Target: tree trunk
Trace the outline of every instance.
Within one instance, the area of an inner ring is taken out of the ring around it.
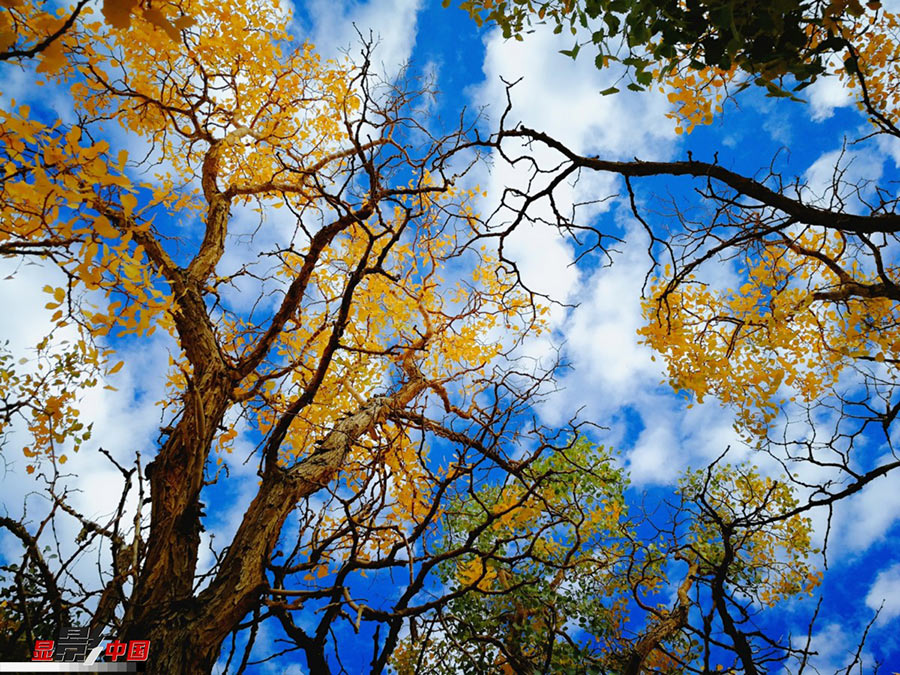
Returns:
[[[156,546],[152,559],[149,551],[126,618],[125,639],[150,639],[149,672],[177,675],[197,675],[211,672],[225,639],[256,605],[267,586],[265,567],[286,519],[299,501],[326,486],[338,473],[352,444],[391,411],[408,403],[426,387],[421,376],[406,381],[392,396],[376,396],[352,413],[338,420],[313,453],[289,469],[268,466],[257,494],[249,506],[211,584],[195,598],[192,593],[199,536],[199,509],[190,512],[190,507],[199,503],[199,489],[202,485],[202,465],[185,470],[192,452],[200,456],[199,447],[209,448],[204,434],[197,434],[197,445],[183,443],[182,429],[200,429],[189,415],[190,406],[157,461],[151,475],[155,516],[160,495],[165,495],[158,512],[165,521],[152,523],[149,547]],[[216,413],[215,400],[205,399]]]

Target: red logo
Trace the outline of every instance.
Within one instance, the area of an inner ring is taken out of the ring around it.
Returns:
[[[41,662],[53,661],[54,651],[54,641],[50,640],[37,640],[34,647],[32,661],[43,661]]]

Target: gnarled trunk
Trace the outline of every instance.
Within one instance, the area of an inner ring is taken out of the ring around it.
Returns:
[[[151,471],[151,486],[155,491],[153,516],[163,519],[152,524],[147,557],[126,618],[124,639],[150,639],[149,672],[194,675],[211,672],[225,639],[258,602],[267,585],[265,567],[285,520],[299,501],[326,486],[338,473],[352,444],[392,410],[404,406],[426,387],[422,377],[413,377],[390,396],[377,396],[338,421],[312,454],[288,469],[270,465],[210,585],[196,596],[192,593],[199,540],[199,489],[202,485],[202,464],[194,466],[194,457],[205,456],[212,439],[198,433],[196,445],[185,443],[184,429],[199,428],[187,411]],[[220,411],[213,401],[205,399],[212,412]]]

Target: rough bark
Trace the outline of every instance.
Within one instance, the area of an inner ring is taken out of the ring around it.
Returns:
[[[692,603],[688,594],[694,582],[698,569],[698,564],[694,562],[690,564],[688,572],[677,591],[677,603],[673,609],[660,615],[641,636],[627,655],[623,669],[624,675],[639,675],[646,660],[662,643],[676,636],[687,624],[689,611]]]
[[[422,378],[411,378],[390,396],[377,396],[337,422],[312,454],[289,469],[275,467],[265,472],[258,493],[250,505],[212,583],[196,597],[191,592],[199,544],[199,513],[190,509],[198,504],[199,484],[192,480],[194,466],[186,458],[201,455],[200,443],[210,444],[195,418],[189,418],[190,406],[160,456],[169,460],[155,465],[150,478],[154,489],[166,498],[154,500],[154,530],[157,548],[152,559],[148,556],[127,624],[126,638],[148,639],[157,647],[150,656],[151,672],[195,674],[211,672],[226,637],[254,606],[267,586],[265,565],[288,515],[300,500],[323,488],[339,473],[351,445],[394,409],[406,405],[426,387]],[[203,404],[217,412],[214,400],[206,399]],[[164,540],[175,544],[159,551]],[[182,436],[193,429],[197,436]],[[184,441],[196,437],[194,445]],[[202,464],[198,472],[202,480]]]

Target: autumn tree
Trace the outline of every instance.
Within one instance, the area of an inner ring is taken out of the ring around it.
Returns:
[[[522,139],[560,153],[562,176],[585,170],[615,173],[623,177],[629,204],[650,238],[654,264],[648,279],[643,338],[665,357],[672,386],[701,400],[713,395],[736,410],[738,426],[749,441],[788,450],[789,461],[819,462],[841,470],[850,487],[818,487],[816,504],[853,492],[896,466],[893,462],[860,474],[851,468],[850,448],[866,430],[880,430],[886,442],[897,411],[894,365],[897,361],[895,253],[897,199],[881,185],[848,183],[840,159],[824,196],[797,179],[770,170],[752,177],[727,169],[721,162],[695,159],[668,162],[612,161],[579,155],[542,132],[520,127],[500,132],[498,141]],[[885,12],[844,29],[860,41],[852,47],[856,66],[853,75],[844,75],[875,135],[895,137],[896,16]],[[688,216],[684,204],[673,203],[673,221],[655,224],[648,220],[636,187],[641,177],[686,177],[699,181],[703,217]],[[774,422],[781,412],[815,427],[816,411],[835,410],[842,419],[831,436],[786,442]],[[701,271],[724,260],[741,280],[735,287],[719,288],[705,284]],[[528,207],[553,193],[549,190],[534,196]],[[686,104],[694,109],[703,104],[693,100]]]
[[[82,524],[79,547],[105,539],[113,558],[102,588],[85,593],[43,585],[56,627],[69,621],[75,608],[89,612],[91,625],[166,646],[151,653],[152,668],[159,672],[209,672],[224,640],[267,597],[269,561],[289,514],[343,471],[351,490],[375,489],[403,525],[434,508],[415,495],[427,467],[418,460],[429,424],[419,411],[429,395],[443,401],[449,414],[476,421],[491,412],[476,404],[498,358],[514,345],[479,337],[513,323],[523,332],[539,328],[539,312],[485,253],[462,257],[456,279],[443,280],[442,262],[457,252],[457,230],[472,217],[467,195],[455,189],[447,161],[462,139],[462,130],[434,139],[412,114],[417,94],[372,76],[366,51],[357,63],[323,63],[311,45],[292,42],[285,32],[285,18],[265,3],[187,3],[162,7],[169,30],[147,11],[130,16],[130,26],[96,21],[87,8],[41,52],[40,76],[71,88],[79,121],[71,127],[36,117],[24,105],[3,112],[3,255],[35,257],[60,268],[69,282],[46,290],[56,326],[77,330],[75,346],[41,342],[33,369],[4,361],[4,420],[23,417],[33,440],[24,450],[29,470],[45,481],[54,516],[63,513]],[[156,329],[172,336],[172,365],[160,444],[148,465],[120,466],[126,491],[111,523],[93,522],[68,504],[57,467],[90,436],[78,414],[78,389],[119,368],[108,341],[114,336],[146,337]],[[231,544],[219,552],[214,571],[197,569],[205,493],[237,432],[239,421],[259,434],[259,487]],[[258,256],[231,269],[224,258],[235,240],[235,215],[261,211],[260,228],[268,228],[278,207],[291,214],[281,235],[249,237],[261,246]],[[107,119],[149,142],[156,164],[143,181],[131,178],[141,162],[95,138]],[[383,512],[372,512],[380,543],[362,542],[358,557],[398,545],[404,538]],[[295,534],[297,554],[315,552],[319,535],[344,539],[320,513],[317,521]],[[233,307],[225,289],[249,279],[255,283],[259,303],[247,311]],[[28,561],[43,570],[47,559],[35,545],[43,527],[19,533]],[[151,509],[124,517],[127,490],[139,490]],[[22,592],[17,624],[32,638],[37,623]],[[312,663],[325,640],[317,635],[308,650]],[[311,570],[327,570],[329,557],[317,554]]]
[[[69,88],[77,122],[67,124],[15,103],[0,113],[4,175],[0,197],[0,254],[55,269],[64,281],[45,286],[51,332],[25,355],[0,350],[0,432],[26,432],[27,446],[2,448],[7,457],[23,457],[46,498],[44,511],[0,519],[23,552],[23,562],[1,570],[3,648],[21,659],[44,630],[82,621],[117,638],[151,640],[150,670],[169,673],[210,672],[219,658],[240,673],[249,666],[261,626],[275,625],[313,672],[329,673],[355,630],[371,639],[370,671],[433,672],[435,668],[532,672],[572,668],[603,672],[692,671],[732,662],[747,670],[794,655],[793,648],[751,634],[752,615],[742,598],[766,605],[809,592],[818,580],[812,563],[781,564],[810,554],[809,520],[784,483],[775,484],[748,465],[689,475],[671,508],[655,518],[626,503],[627,479],[614,454],[591,443],[577,418],[560,430],[533,423],[534,404],[551,389],[553,369],[543,371],[519,349],[525,336],[541,332],[545,309],[495,243],[499,232],[474,211],[475,190],[460,187],[478,149],[501,146],[514,136],[550,144],[574,167],[599,168],[533,131],[503,128],[489,139],[464,126],[441,135],[421,119],[422,88],[412,79],[385,80],[372,73],[370,45],[340,62],[322,61],[314,47],[287,35],[288,18],[267,1],[83,4],[53,19],[42,2],[3,4],[7,25],[34,26],[5,39],[10,69],[35,60],[43,85]],[[170,363],[158,442],[122,462],[122,449],[96,449],[91,422],[80,412],[80,395],[120,370],[123,345],[146,344],[155,331],[169,347]],[[74,452],[103,451],[122,477],[115,511],[101,520],[74,508],[65,465]],[[222,495],[245,485],[232,452],[239,436],[253,440],[251,499],[230,542],[212,547],[212,566],[201,568],[202,533]],[[99,584],[74,578],[80,556],[102,550]],[[146,143],[146,155],[118,148],[117,132]],[[518,205],[513,228],[546,193]],[[61,522],[75,523],[75,541],[58,540]],[[386,589],[372,594],[367,577]],[[266,644],[266,659],[281,656]]]
[[[580,154],[542,131],[512,124],[495,135],[490,144],[509,161],[531,169],[529,192],[508,195],[505,214],[511,230],[524,222],[546,223],[607,237],[601,226],[557,208],[556,190],[585,172],[613,173],[622,178],[622,197],[650,241],[651,267],[645,288],[643,340],[663,357],[672,388],[694,402],[713,397],[735,411],[736,427],[747,444],[776,460],[800,497],[782,500],[763,521],[770,524],[820,508],[832,512],[845,499],[898,468],[891,444],[898,412],[897,253],[898,212],[895,190],[875,177],[849,181],[845,156],[841,152],[828,185],[810,185],[804,178],[780,173],[775,159],[754,175],[730,169],[724,150],[703,159],[690,153],[680,161],[616,161]],[[873,2],[865,7],[848,3],[805,3],[779,16],[803,29],[799,49],[786,51],[782,43],[763,40],[755,44],[736,16],[726,27],[706,3],[673,3],[672,13],[661,3],[542,3],[514,5],[469,3],[466,7],[527,40],[522,30],[532,20],[575,25],[603,18],[609,27],[592,34],[602,51],[597,66],[608,67],[608,40],[617,36],[640,55],[623,61],[635,70],[638,88],[650,86],[656,76],[673,105],[671,115],[682,133],[711,120],[724,98],[755,82],[777,97],[824,75],[842,79],[869,124],[864,140],[897,141],[898,17]],[[722,617],[743,671],[760,673],[763,654],[743,642],[743,630]],[[665,178],[669,190],[688,183],[695,192],[664,201],[640,184]],[[758,7],[742,18],[775,31],[767,11],[782,12],[791,2]],[[696,12],[692,33],[667,32],[667,26]],[[733,281],[723,285],[711,280],[713,267],[726,270]],[[724,525],[716,508],[703,508],[712,521]],[[732,490],[735,509],[747,496]],[[717,536],[727,552],[727,526]],[[729,26],[742,36],[724,40]],[[732,604],[733,616],[746,616],[745,610]]]

